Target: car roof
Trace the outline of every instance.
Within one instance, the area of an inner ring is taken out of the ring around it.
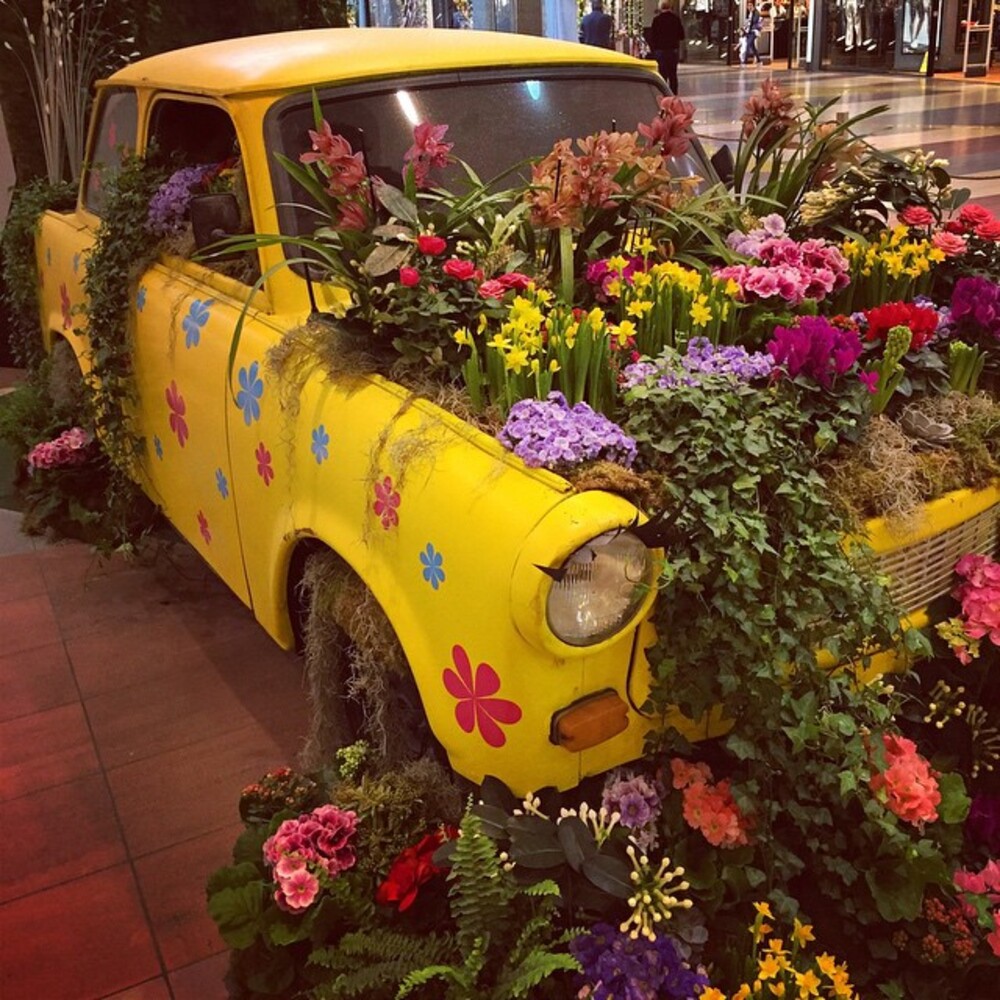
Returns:
[[[436,71],[546,65],[593,67],[641,67],[640,61],[614,51],[576,43],[502,32],[424,28],[328,28],[285,32],[229,39],[176,50],[137,61],[114,73],[106,83],[226,96],[276,91],[291,91],[314,85]]]

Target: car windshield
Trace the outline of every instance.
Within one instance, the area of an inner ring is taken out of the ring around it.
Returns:
[[[650,73],[596,71],[586,76],[550,69],[526,80],[524,70],[515,78],[464,72],[435,77],[381,82],[318,93],[323,117],[365,157],[370,173],[399,186],[404,155],[413,143],[413,126],[422,123],[449,125],[446,140],[454,144],[452,154],[469,164],[482,180],[490,180],[532,158],[547,154],[558,139],[583,137],[604,130],[632,131],[658,114],[658,102],[666,93]],[[281,102],[269,114],[266,126],[269,145],[294,161],[311,147],[307,131],[315,126],[311,95],[296,95]],[[301,235],[315,226],[315,215],[301,205],[305,196],[276,161],[272,168],[283,233]],[[708,171],[699,147],[693,146],[689,154],[672,160],[671,169],[677,176],[706,176]],[[435,181],[454,190],[463,175],[458,166],[436,174]]]

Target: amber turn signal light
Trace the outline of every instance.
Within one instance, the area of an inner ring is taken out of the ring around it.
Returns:
[[[606,690],[586,697],[555,714],[552,721],[551,741],[571,752],[580,752],[610,739],[624,731],[628,725],[628,706],[614,690]]]

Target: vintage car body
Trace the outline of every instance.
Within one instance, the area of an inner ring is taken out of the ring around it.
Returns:
[[[134,423],[146,446],[138,475],[148,493],[279,644],[290,648],[295,640],[288,605],[305,552],[322,545],[353,567],[386,611],[406,655],[431,729],[457,772],[474,781],[492,773],[520,792],[550,784],[562,788],[640,756],[649,724],[639,711],[649,686],[643,647],[652,631],[643,623],[655,594],[645,587],[615,631],[586,645],[563,642],[548,625],[547,602],[558,582],[537,567],[558,568],[591,539],[633,523],[638,511],[623,498],[599,491],[575,493],[561,476],[527,468],[488,435],[380,376],[333,376],[316,365],[302,384],[281,385],[268,367],[267,353],[311,312],[305,280],[293,268],[277,268],[284,250],[272,245],[259,250],[262,287],[254,294],[237,343],[233,334],[252,289],[194,260],[165,254],[139,279],[130,318],[137,401]],[[43,325],[48,348],[64,337],[87,370],[87,344],[80,332],[81,279],[102,211],[101,170],[114,169],[121,147],[144,151],[158,131],[191,151],[192,132],[219,157],[212,115],[225,116],[239,145],[254,228],[260,234],[280,231],[283,175],[272,154],[281,102],[292,99],[299,115],[316,87],[331,103],[369,88],[384,93],[422,84],[471,87],[477,79],[584,81],[641,83],[645,95],[665,92],[651,64],[590,47],[501,34],[398,29],[333,29],[232,40],[153,57],[123,69],[101,85],[91,130],[89,165],[74,212],[46,214],[37,241]],[[972,499],[992,545],[996,545],[997,494]],[[498,145],[519,134],[503,107],[495,120],[466,126],[493,130]],[[935,520],[935,535],[964,523],[967,498]],[[636,122],[656,113],[653,100],[634,109]],[[906,548],[907,540],[878,537],[886,549]],[[329,303],[333,291],[319,287],[316,293]],[[700,730],[678,719],[694,737]]]

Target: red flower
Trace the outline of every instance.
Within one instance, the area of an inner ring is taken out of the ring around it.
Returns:
[[[407,910],[416,899],[419,887],[444,870],[433,863],[433,855],[442,844],[459,836],[457,828],[450,826],[443,826],[422,838],[416,845],[404,849],[393,862],[386,878],[376,889],[376,901],[384,906],[397,903],[399,913]]]
[[[444,263],[442,269],[444,273],[458,280],[470,280],[476,278],[481,278],[482,274],[472,261],[455,258],[451,258]]]
[[[257,470],[258,474],[262,479],[265,486],[269,486],[275,475],[271,462],[271,454],[262,441],[255,451],[255,456],[257,463]]]
[[[478,291],[480,296],[484,298],[501,299],[508,289],[498,280],[494,279],[489,279],[480,285]]]
[[[380,517],[383,528],[388,529],[399,524],[399,518],[397,510],[401,502],[401,495],[394,489],[391,477],[386,476],[381,483],[375,483],[374,488],[376,499],[373,505],[374,512]]]
[[[976,226],[974,231],[975,235],[981,239],[994,241],[995,242],[1000,241],[1000,220],[996,219],[992,219]]]
[[[210,545],[212,537],[207,518],[203,512],[204,511],[199,510],[197,516],[200,532],[206,543]]]
[[[967,203],[960,208],[958,219],[961,225],[968,230],[974,229],[980,225],[993,221],[994,217],[992,213],[987,209],[977,204],[971,203]]]
[[[447,244],[443,238],[432,234],[422,234],[417,237],[417,246],[419,251],[424,254],[430,256],[438,256],[446,250]]]
[[[189,435],[188,427],[185,418],[186,404],[173,380],[170,385],[165,391],[166,402],[170,411],[169,424],[172,430],[177,436],[180,446],[183,448]]]
[[[904,208],[900,214],[900,218],[907,226],[924,227],[934,225],[935,218],[932,212],[924,206],[918,205],[909,205]]]
[[[891,328],[901,325],[906,326],[911,330],[912,336],[910,351],[920,350],[936,332],[939,316],[933,308],[901,302],[893,302],[867,310],[868,329],[866,335],[867,341],[884,340]]]
[[[506,289],[524,290],[530,285],[533,279],[527,275],[516,271],[514,272],[508,272],[498,276],[495,280]]]
[[[420,280],[420,273],[416,268],[405,266],[399,269],[399,278],[400,284],[406,287],[413,287],[419,284]]]
[[[450,694],[459,700],[455,710],[456,721],[464,732],[471,733],[478,727],[485,742],[492,747],[501,747],[506,743],[506,737],[499,724],[512,725],[521,720],[522,709],[515,703],[506,699],[492,697],[499,692],[501,681],[495,670],[488,663],[479,663],[474,676],[468,655],[462,646],[456,644],[452,651],[455,670],[448,669],[443,672],[444,685]]]

